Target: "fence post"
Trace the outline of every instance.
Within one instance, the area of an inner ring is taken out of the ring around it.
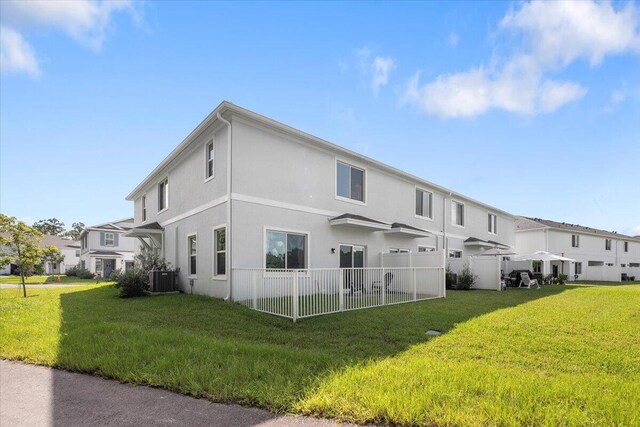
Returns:
[[[299,304],[298,297],[298,270],[293,270],[292,281],[292,316],[293,322],[296,322],[298,317],[298,302]]]
[[[412,268],[412,272],[413,286],[413,300],[416,301],[417,299],[417,291],[416,274],[416,270],[413,266]]]
[[[381,285],[381,299],[382,305],[386,305],[386,293],[387,291],[386,286],[387,288],[386,283],[385,269],[383,266],[382,270]]]
[[[258,309],[257,304],[257,275],[258,271],[254,270],[252,272],[252,297],[253,309],[257,310]]]
[[[344,311],[344,273],[342,268],[340,268],[339,271],[339,311]]]

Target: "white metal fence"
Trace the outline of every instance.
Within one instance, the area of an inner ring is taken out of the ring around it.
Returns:
[[[295,320],[302,318],[351,310],[444,297],[444,269],[439,267],[413,268],[400,267],[396,268],[370,268],[283,270],[233,268],[233,300],[253,309]]]

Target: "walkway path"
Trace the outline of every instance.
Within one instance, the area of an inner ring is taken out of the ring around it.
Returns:
[[[172,426],[253,426],[270,427],[277,426],[305,427],[335,426],[335,422],[304,417],[294,417],[278,415],[259,409],[215,403],[149,387],[127,385],[97,377],[19,363],[0,360],[0,418],[2,426],[52,426],[56,425],[73,426]]]

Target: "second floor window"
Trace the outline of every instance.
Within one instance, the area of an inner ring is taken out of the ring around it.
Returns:
[[[452,224],[460,226],[464,226],[464,204],[454,201],[452,203]]]
[[[209,142],[206,146],[205,153],[205,179],[214,178],[214,149],[213,142]]]
[[[141,202],[142,206],[142,220],[143,222],[146,221],[147,217],[146,212],[146,196],[142,196]]]
[[[579,235],[572,235],[572,247],[576,247],[575,248],[579,247]]]
[[[489,213],[488,216],[488,232],[493,234],[497,234],[497,215]]]
[[[105,232],[104,243],[104,245],[107,246],[114,246],[115,244],[115,237],[114,233]]]
[[[611,250],[611,239],[605,239],[605,250]]]
[[[416,189],[416,215],[432,219],[432,193],[418,189]]]
[[[624,242],[624,252],[628,252],[628,248],[629,242]]]
[[[364,202],[365,171],[342,162],[337,162],[336,175],[336,194],[337,196],[357,201]]]
[[[168,208],[168,178],[158,184],[158,211],[162,211]]]

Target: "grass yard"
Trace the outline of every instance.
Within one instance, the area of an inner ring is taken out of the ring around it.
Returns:
[[[603,286],[573,285],[530,290],[448,292],[448,298],[330,315],[293,322],[206,297],[175,295],[120,300],[110,285],[57,289],[31,289],[29,299],[15,297],[15,290],[0,290],[0,357],[101,375],[132,383],[152,385],[217,401],[264,407],[279,412],[302,413],[363,423],[367,422],[406,425],[577,425],[640,425],[640,285]],[[429,328],[445,332],[437,338],[424,335]]]
[[[80,279],[76,277],[71,277],[64,275],[33,275],[25,278],[25,284],[54,284],[58,283],[65,284],[96,284],[96,279]],[[7,276],[0,276],[0,284],[21,284],[20,276],[14,275]],[[60,282],[56,280],[59,276]]]

